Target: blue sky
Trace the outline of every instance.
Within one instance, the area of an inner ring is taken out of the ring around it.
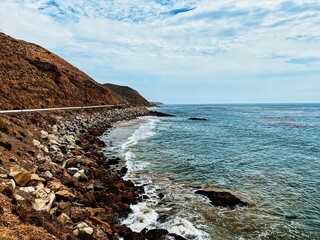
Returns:
[[[267,1],[249,0],[88,0],[0,0],[0,27],[5,33],[14,37],[37,43],[61,56],[88,74],[97,81],[101,83],[109,82],[122,85],[128,85],[136,89],[149,100],[170,103],[231,103],[320,102],[320,0],[271,0]]]

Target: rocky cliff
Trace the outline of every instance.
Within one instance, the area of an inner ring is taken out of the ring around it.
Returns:
[[[134,105],[139,106],[147,106],[151,104],[144,98],[135,90],[127,86],[122,86],[111,84],[103,84],[105,85],[102,85],[111,90],[115,93],[119,95],[127,101]]]
[[[113,104],[140,105],[148,105],[148,102],[135,91],[132,90],[135,94],[128,96],[117,93],[119,92],[127,92],[127,88],[122,91],[120,87],[112,87],[117,89],[117,92],[107,86],[103,86],[95,81],[83,72],[51,52],[37,45],[20,40],[15,39],[0,32],[0,96],[0,109],[40,108],[74,106]]]

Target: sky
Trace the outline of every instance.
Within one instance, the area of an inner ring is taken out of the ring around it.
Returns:
[[[39,44],[62,57],[89,75],[99,83],[111,83],[133,87],[149,100],[171,103],[275,103],[320,102],[320,0],[314,0],[174,0],[0,0],[0,29],[10,36]]]

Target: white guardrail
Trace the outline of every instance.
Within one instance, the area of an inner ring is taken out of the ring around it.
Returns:
[[[99,105],[97,106],[93,106],[75,107],[69,107],[53,108],[35,109],[30,109],[12,110],[0,110],[0,115],[13,115],[20,114],[35,113],[39,113],[52,111],[69,110],[76,110],[85,109],[104,108],[119,107],[123,105]]]

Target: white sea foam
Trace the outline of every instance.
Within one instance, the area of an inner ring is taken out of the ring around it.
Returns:
[[[130,179],[137,185],[144,185],[145,193],[149,198],[143,202],[131,206],[132,212],[122,223],[128,226],[134,231],[139,232],[145,228],[149,229],[160,228],[166,228],[170,233],[174,233],[183,236],[187,239],[202,240],[206,240],[211,239],[208,234],[194,227],[194,225],[189,221],[180,216],[172,216],[164,222],[161,223],[157,221],[162,211],[166,211],[170,212],[171,208],[167,206],[158,205],[160,200],[158,196],[160,189],[166,186],[169,188],[173,188],[173,184],[169,179],[146,174],[145,169],[149,163],[146,161],[141,160],[136,157],[131,148],[140,141],[151,137],[156,134],[155,129],[160,120],[155,117],[143,117],[140,118],[143,122],[126,141],[126,142],[121,145],[122,153],[124,156],[128,170],[125,179]]]
[[[154,129],[160,120],[154,117],[146,116],[148,117],[141,117],[140,119],[147,121],[141,125],[134,133],[131,137],[128,138],[128,141],[123,144],[122,144],[121,148],[124,149],[125,149],[138,143],[139,140],[142,140],[153,136],[155,133]]]

